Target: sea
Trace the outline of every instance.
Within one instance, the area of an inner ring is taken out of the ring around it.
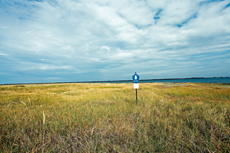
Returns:
[[[152,83],[161,82],[178,83],[230,83],[230,77],[226,77],[222,78],[184,78],[178,79],[180,78],[176,79],[161,79],[145,80],[140,80],[139,83]],[[132,83],[132,80],[123,80],[125,81],[119,80],[121,81],[99,81],[96,83]]]
[[[174,79],[176,78],[168,79],[154,79],[144,80],[140,80],[139,83],[155,83],[159,82],[170,83],[220,83],[229,84],[230,86],[230,77],[221,77],[217,78],[182,78]],[[52,82],[48,83],[49,84],[66,83],[133,83],[133,81],[131,80],[118,80],[114,81],[92,81],[74,82]],[[47,83],[15,83],[18,84],[47,84]],[[0,84],[1,85],[11,85],[9,84]]]

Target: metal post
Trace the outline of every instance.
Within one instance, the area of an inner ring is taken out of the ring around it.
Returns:
[[[136,105],[137,103],[137,88],[136,90]]]

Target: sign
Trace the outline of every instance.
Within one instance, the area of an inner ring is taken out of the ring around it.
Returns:
[[[132,77],[134,85],[134,89],[136,90],[136,104],[137,102],[137,89],[139,89],[139,75],[136,74],[136,71],[135,73]]]
[[[135,73],[132,77],[133,81],[133,83],[139,83],[139,75],[136,74],[136,71]]]
[[[139,83],[134,83],[134,89],[139,89]]]

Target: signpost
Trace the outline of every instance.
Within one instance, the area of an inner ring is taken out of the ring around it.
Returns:
[[[139,75],[136,74],[136,71],[135,73],[132,77],[134,85],[134,89],[136,89],[136,104],[137,102],[137,89],[139,89]]]

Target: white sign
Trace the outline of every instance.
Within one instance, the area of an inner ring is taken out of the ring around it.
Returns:
[[[134,89],[139,89],[139,83],[134,83]]]

